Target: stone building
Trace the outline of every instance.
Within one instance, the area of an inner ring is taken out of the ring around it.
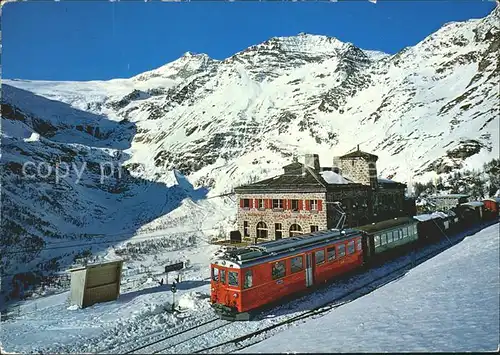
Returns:
[[[274,240],[314,231],[342,227],[354,227],[377,221],[404,215],[404,193],[406,185],[386,179],[377,178],[376,167],[377,156],[360,151],[356,151],[334,159],[332,167],[320,167],[318,154],[309,154],[305,156],[304,163],[294,162],[283,167],[284,173],[278,176],[235,188],[238,203],[237,224],[242,237],[247,240]]]

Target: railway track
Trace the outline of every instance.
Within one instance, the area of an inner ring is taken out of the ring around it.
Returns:
[[[222,320],[216,317],[195,326],[190,327],[174,334],[167,335],[139,347],[137,347],[125,353],[126,354],[154,354],[159,353],[169,348],[186,342],[225,326],[232,322]]]
[[[299,321],[321,315],[372,292],[379,288],[404,276],[407,271],[412,269],[459,242],[469,234],[466,233],[455,236],[454,242],[446,243],[443,246],[434,248],[427,253],[401,266],[394,269],[387,273],[357,287],[348,291],[339,297],[324,303],[312,309],[260,329],[226,341],[194,350],[190,350],[189,353],[223,353],[225,354],[236,351],[240,351],[256,344],[268,338],[272,334],[266,334],[288,326]]]
[[[294,323],[328,313],[334,309],[370,293],[381,287],[402,277],[408,271],[461,241],[465,237],[487,226],[483,225],[473,231],[468,231],[452,237],[454,242],[442,242],[442,246],[437,245],[429,246],[431,250],[423,255],[417,257],[401,266],[392,269],[386,273],[345,292],[341,295],[301,313],[234,338],[213,344],[214,340],[224,335],[215,336],[213,332],[224,327],[231,325],[237,330],[241,330],[240,322],[221,321],[218,317],[172,335],[166,336],[126,353],[150,354],[170,352],[179,353],[227,353],[242,350],[258,343],[269,337],[273,331],[277,332],[282,328],[289,326]],[[197,338],[201,338],[199,342],[201,346],[191,346],[190,341]],[[403,257],[408,258],[409,254]]]

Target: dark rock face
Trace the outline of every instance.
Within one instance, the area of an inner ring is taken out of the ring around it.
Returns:
[[[474,155],[475,154],[479,153],[483,146],[484,145],[475,140],[466,140],[460,142],[458,147],[447,151],[447,156],[451,158],[458,159],[465,159]]]

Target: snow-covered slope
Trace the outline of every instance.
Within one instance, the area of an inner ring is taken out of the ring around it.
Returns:
[[[392,56],[372,51],[364,51],[351,44],[323,36],[306,34],[272,38],[221,61],[214,60],[203,54],[187,53],[176,61],[129,79],[83,82],[55,82],[4,80],[2,87],[2,187],[3,231],[9,235],[9,243],[15,250],[39,247],[50,238],[63,238],[85,234],[133,234],[140,230],[185,225],[199,230],[231,225],[235,210],[230,199],[205,199],[230,191],[234,186],[281,173],[281,167],[291,161],[293,154],[318,152],[323,165],[330,165],[333,156],[345,153],[359,143],[363,150],[379,154],[378,169],[382,176],[393,174],[396,180],[409,183],[455,168],[476,166],[498,155],[499,71],[497,56],[500,37],[499,24],[500,11],[497,7],[487,18],[447,25],[415,46]],[[25,162],[59,164],[61,170],[68,164],[72,173],[56,184],[54,174],[45,178],[27,179],[21,171]],[[114,167],[115,176],[100,182],[102,164]]]

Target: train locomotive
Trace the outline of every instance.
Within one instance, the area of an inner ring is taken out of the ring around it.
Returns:
[[[469,228],[474,223],[498,220],[498,203],[493,213],[470,212],[481,204],[474,203],[468,205],[458,206],[455,210],[411,217],[401,217],[353,228],[340,230],[336,229],[319,231],[293,237],[262,243],[241,248],[229,247],[223,248],[215,254],[211,264],[211,305],[221,318],[231,320],[250,320],[254,315],[264,308],[282,301],[286,298],[296,296],[328,282],[364,268],[373,267],[424,245],[436,242],[450,234]]]

